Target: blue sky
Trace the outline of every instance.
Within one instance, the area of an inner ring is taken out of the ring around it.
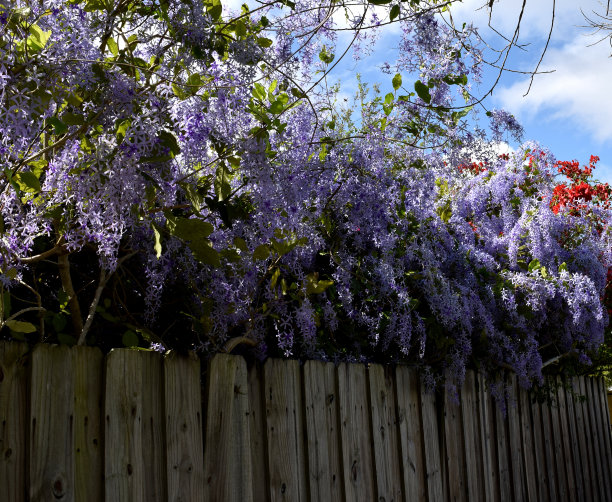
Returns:
[[[599,0],[556,0],[554,32],[539,70],[554,72],[536,75],[528,95],[524,96],[529,86],[530,76],[514,73],[504,73],[492,96],[485,101],[486,108],[503,108],[515,115],[525,128],[525,139],[535,140],[548,147],[560,161],[576,159],[585,164],[592,153],[602,158],[594,177],[612,184],[612,67],[611,48],[607,40],[595,45],[602,36],[593,33],[582,13],[595,17],[594,12],[605,13],[605,5]],[[399,27],[391,25],[383,28],[380,39],[371,55],[356,62],[349,56],[334,69],[329,81],[340,80],[343,92],[351,96],[357,85],[355,75],[359,72],[367,83],[382,83],[383,92],[390,88],[390,77],[380,72],[379,65],[386,60],[393,60],[399,37]],[[513,49],[507,67],[517,70],[529,71],[535,68],[543,50],[550,28],[553,0],[528,0],[521,26],[519,43],[525,44],[525,50]],[[489,45],[498,49],[504,48],[503,40],[488,27],[488,8],[479,8],[488,3],[484,0],[465,0],[452,6],[451,11],[456,25],[471,21]],[[512,36],[522,1],[514,0],[495,0],[491,22],[493,27],[508,37]],[[480,92],[485,92],[497,75],[497,70],[486,68]],[[241,0],[224,1],[227,7],[239,7]],[[341,46],[350,36],[346,33],[338,42]],[[338,15],[337,20],[342,23],[342,16]],[[381,17],[387,16],[381,8]]]

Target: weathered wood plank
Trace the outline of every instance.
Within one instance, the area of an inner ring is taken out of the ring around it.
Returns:
[[[264,366],[264,377],[266,408],[266,415],[268,450],[268,461],[270,476],[270,500],[275,501],[288,501],[297,502],[308,499],[308,485],[306,476],[307,460],[305,453],[303,416],[301,392],[300,371],[299,362],[292,360],[277,360],[269,359]]]
[[[531,405],[528,391],[518,386],[518,395],[520,414],[520,422],[519,426],[522,433],[522,457],[525,479],[525,486],[526,500],[538,500],[538,483],[540,483],[537,472],[537,468],[534,450],[534,441],[533,426],[531,410]]]
[[[585,500],[598,500],[598,492],[595,479],[596,473],[594,465],[592,463],[591,447],[589,443],[590,439],[588,431],[588,417],[586,410],[585,396],[581,382],[581,377],[575,377],[572,382],[574,397],[574,406],[576,417],[576,425],[579,443],[585,494]]]
[[[74,369],[71,351],[68,346],[39,345],[34,348],[32,355],[32,377],[30,401],[31,405],[30,425],[29,498],[32,502],[49,501],[60,499],[64,502],[75,502],[74,421]]]
[[[375,499],[375,491],[374,466],[372,448],[372,430],[367,396],[368,392],[366,372],[364,365],[342,363],[337,368],[339,392],[339,404],[342,452],[343,477],[345,485],[345,492],[346,500],[367,502]]]
[[[589,447],[592,452],[592,457],[596,479],[593,480],[597,487],[598,499],[603,502],[607,500],[604,482],[602,478],[602,464],[601,455],[598,443],[597,427],[594,408],[594,404],[590,380],[585,377],[581,377],[581,388],[586,396],[585,407],[586,405],[586,412],[585,417],[588,417],[586,424],[589,437]]]
[[[263,372],[260,364],[255,362],[248,368],[249,408],[249,429],[251,445],[252,486],[253,501],[266,500],[269,490],[266,445],[266,431],[264,410],[263,387]]]
[[[609,498],[612,499],[612,446],[612,441],[610,427],[610,421],[609,410],[606,397],[607,397],[607,391],[603,377],[596,380],[596,389],[600,399],[600,404],[599,406],[601,417],[603,441],[602,439],[602,445],[606,453],[606,463],[604,467],[604,475],[607,481]]]
[[[552,437],[557,478],[557,483],[558,495],[561,500],[567,500],[570,495],[568,484],[568,476],[566,470],[566,460],[563,447],[563,443],[559,417],[559,407],[556,399],[555,382],[552,378],[550,381],[551,386],[552,400],[549,406],[552,429]]]
[[[166,439],[166,469],[168,502],[183,502],[200,499],[204,491],[204,472],[201,392],[200,373],[200,362],[196,356],[182,357],[171,351],[164,359],[164,408]]]
[[[544,435],[541,406],[533,397],[531,400],[532,426],[534,441],[535,461],[536,461],[538,485],[538,496],[535,500],[546,502],[550,501],[549,485],[550,483],[546,452],[546,443]]]
[[[565,470],[567,477],[568,498],[575,501],[577,497],[575,468],[575,460],[573,456],[570,441],[570,434],[568,421],[567,408],[565,396],[565,391],[561,379],[557,376],[556,385],[556,389],[560,430],[565,462]]]
[[[86,500],[90,502],[103,501],[103,458],[102,429],[103,353],[96,347],[75,346],[71,349],[74,369],[74,435],[75,457],[75,501]]]
[[[554,439],[552,433],[552,424],[550,414],[550,406],[548,402],[544,402],[539,404],[542,420],[542,427],[544,443],[544,448],[546,463],[547,474],[549,493],[551,502],[554,501],[561,500],[558,495],[558,488],[559,484],[556,471],[556,466],[554,450]]]
[[[501,407],[502,403],[494,402],[495,412],[495,426],[497,446],[500,490],[501,501],[513,501],[513,496],[511,474],[511,464],[508,440],[508,421]],[[499,398],[504,400],[503,405],[508,409],[508,404],[505,395]]]
[[[377,500],[384,500],[388,502],[399,502],[403,498],[400,469],[400,458],[396,411],[396,402],[391,370],[377,364],[372,364],[369,368],[370,407],[371,411],[374,448],[375,472],[377,480]]]
[[[565,401],[565,407],[567,416],[567,420],[569,428],[569,440],[570,450],[573,460],[575,481],[576,485],[576,500],[586,500],[583,464],[582,454],[580,449],[578,432],[577,427],[577,419],[571,387],[572,382],[570,382],[570,387],[559,390],[563,392],[563,398]]]
[[[510,383],[507,414],[508,422],[509,444],[509,449],[512,475],[514,499],[516,502],[528,500],[527,495],[527,488],[523,449],[524,445],[521,430],[520,414],[522,411],[520,407],[518,387],[518,381],[516,375],[512,374],[510,378]]]
[[[426,392],[423,385],[421,385],[421,404],[423,431],[423,435],[426,465],[426,476],[429,500],[443,500],[444,496],[444,488],[442,478],[442,468],[441,441],[443,434],[443,424],[440,425],[436,408],[436,398],[435,394]]]
[[[419,379],[416,371],[404,366],[397,366],[396,373],[397,403],[400,443],[401,447],[401,464],[405,490],[405,499],[409,501],[427,502],[427,487],[425,477],[425,463],[423,447],[423,437],[421,421],[421,412],[419,402]]]
[[[144,359],[141,351],[122,349],[114,349],[108,354],[106,361],[105,404],[104,408],[105,424],[105,502],[113,502],[127,500],[131,502],[146,502],[144,494],[145,475],[144,471],[142,423],[143,417],[143,390]]]
[[[252,478],[250,440],[250,432],[248,420],[248,387],[246,363],[242,357],[223,354],[218,354],[210,361],[207,386],[208,392],[204,460],[205,500],[220,500],[232,502],[252,500]]]
[[[468,500],[477,502],[485,499],[485,493],[482,444],[480,438],[480,428],[478,402],[478,397],[476,388],[475,373],[469,369],[466,373],[465,381],[461,391],[461,408],[463,424],[466,466],[467,488],[467,492]]]
[[[480,422],[480,436],[482,447],[483,461],[484,491],[486,501],[497,501],[501,500],[499,484],[499,473],[497,465],[497,444],[495,438],[495,415],[492,401],[483,375],[478,375],[476,381],[477,385],[478,405],[478,410]]]
[[[312,500],[324,500],[335,501],[344,499],[341,462],[337,388],[335,367],[333,363],[326,363],[319,361],[307,361],[304,366],[304,388],[309,475],[310,495]]]
[[[461,414],[461,408],[457,400],[461,396],[453,396],[447,388],[444,393],[444,423],[446,464],[447,468],[448,498],[451,502],[467,500],[467,488],[466,477],[465,456],[463,440],[463,426]]]
[[[27,373],[26,369],[29,362],[27,357],[28,345],[24,343],[6,342],[0,342],[0,500],[24,502],[26,494],[26,439],[28,427],[27,408],[28,395],[27,390]]]
[[[595,378],[588,378],[587,383],[590,388],[590,398],[592,401],[592,407],[593,415],[592,420],[595,444],[599,451],[599,456],[600,464],[598,468],[600,487],[602,497],[606,500],[612,500],[612,491],[609,484],[610,480],[608,475],[608,463],[607,459],[608,455],[604,436],[603,425],[601,417],[600,404],[601,403]]]

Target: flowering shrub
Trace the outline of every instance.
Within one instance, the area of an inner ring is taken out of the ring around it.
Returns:
[[[386,66],[394,90],[383,97],[361,86],[357,119],[348,107],[336,106],[337,90],[320,87],[321,76],[334,64],[336,31],[333,13],[344,10],[362,50],[367,50],[367,29],[379,23],[362,1],[363,15],[351,17],[349,7],[333,1],[326,10],[311,0],[273,3],[226,18],[218,1],[193,2],[46,0],[30,7],[26,2],[0,3],[1,246],[1,323],[5,337],[66,343],[192,348],[211,353],[223,349],[228,340],[247,342],[259,356],[278,354],[334,360],[403,360],[449,374],[449,386],[461,382],[467,366],[514,369],[525,387],[540,380],[543,367],[562,358],[586,365],[601,343],[608,318],[601,301],[610,259],[607,193],[603,188],[583,188],[587,173],[556,162],[550,153],[529,142],[511,155],[497,156],[494,145],[507,134],[518,136],[522,131],[512,116],[499,110],[490,113],[492,137],[468,131],[463,120],[472,108],[456,106],[457,98],[469,98],[469,79],[479,79],[479,60],[471,27],[457,33],[436,20],[435,3],[400,3],[388,12],[402,27],[400,59]],[[554,168],[560,166],[571,174],[571,187],[555,187]],[[413,86],[402,82],[408,72],[420,73]]]

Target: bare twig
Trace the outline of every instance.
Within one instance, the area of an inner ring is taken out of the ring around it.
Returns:
[[[83,329],[83,324],[79,302],[72,283],[70,271],[70,265],[68,257],[69,253],[63,253],[58,256],[58,263],[59,273],[63,289],[69,298],[68,302],[70,310],[74,332],[79,335]]]

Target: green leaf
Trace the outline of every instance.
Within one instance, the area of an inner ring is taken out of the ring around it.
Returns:
[[[265,260],[269,257],[270,253],[270,249],[268,245],[267,244],[263,244],[256,247],[253,253],[253,259],[256,260]]]
[[[414,85],[416,91],[418,96],[426,103],[429,104],[431,101],[431,95],[430,95],[428,86],[424,84],[419,80],[417,80]]]
[[[534,259],[529,263],[528,268],[528,272],[530,272],[530,273],[537,269],[540,269],[541,267],[539,260],[535,259]]]
[[[239,237],[235,237],[233,241],[235,247],[244,252],[248,252],[248,248],[245,240]]]
[[[3,299],[2,297],[3,305],[3,311],[4,317],[6,317],[10,315],[11,309],[11,296],[9,292],[5,291],[3,294]]]
[[[392,21],[398,17],[400,13],[400,7],[399,5],[395,5],[391,8],[390,15],[390,21]]]
[[[255,98],[263,102],[264,101],[266,100],[267,94],[265,87],[263,85],[259,83],[255,83],[254,86],[254,90],[253,88],[252,94]]]
[[[257,40],[257,44],[261,47],[266,48],[270,47],[273,43],[274,42],[270,39],[263,37],[258,37]]]
[[[122,338],[122,344],[126,347],[131,347],[138,346],[140,340],[138,336],[134,331],[130,330],[126,330],[123,335]]]
[[[19,333],[31,333],[36,332],[36,327],[32,323],[20,321],[13,320],[9,320],[4,323],[12,331]]]
[[[461,74],[463,75],[456,76],[448,75],[443,78],[443,81],[449,85],[466,85],[468,81],[467,75]]]
[[[119,52],[119,49],[117,44],[114,39],[110,38],[107,41],[107,45],[110,51],[114,56],[118,56]]]
[[[270,282],[270,288],[273,289],[274,289],[280,277],[280,270],[279,268],[275,268],[275,270],[273,274],[272,275]]]
[[[158,134],[158,138],[162,146],[167,148],[170,150],[172,157],[179,154],[181,150],[177,140],[173,133],[166,131],[162,131]]]
[[[397,90],[401,87],[402,81],[401,73],[400,75],[399,73],[395,75],[392,80],[392,83],[394,90]]]
[[[46,45],[51,35],[52,31],[44,31],[36,25],[31,25],[29,29],[30,34],[27,40],[27,44],[29,49],[36,52],[41,51]]]
[[[56,117],[51,117],[46,120],[47,124],[53,126],[55,136],[56,135],[60,135],[64,134],[67,130],[67,125],[58,118]]]
[[[329,52],[325,45],[323,46],[319,54],[319,59],[323,62],[327,64],[329,64],[334,60],[335,56],[333,53]]]
[[[195,218],[187,219],[189,218],[175,217],[169,214],[166,214],[166,224],[170,234],[184,241],[193,240],[199,238],[206,238],[213,232],[214,228],[211,223]]]
[[[41,187],[40,182],[37,176],[32,172],[19,172],[13,178],[19,187],[23,192],[32,193],[37,193],[41,191]]]
[[[121,143],[124,139],[127,132],[132,123],[131,119],[126,119],[119,121],[116,125],[116,136],[119,143]]]
[[[223,201],[227,199],[231,194],[232,190],[230,182],[230,172],[228,167],[224,163],[220,163],[216,170],[214,185],[215,192],[218,198],[218,201]]]
[[[154,240],[154,248],[156,255],[158,259],[161,257],[162,251],[161,238],[161,234],[157,227],[153,224]]]
[[[315,272],[307,275],[306,294],[318,294],[322,293],[329,287],[335,283],[331,280],[318,280],[318,273]]]
[[[213,248],[211,243],[207,239],[206,241],[198,240],[194,240],[189,243],[189,247],[191,250],[195,258],[200,262],[204,264],[209,265],[216,267],[220,267],[221,263],[220,262],[219,253]]]
[[[368,0],[368,4],[369,3],[373,5],[385,5],[391,3],[391,0]]]
[[[55,332],[55,333],[59,333],[63,331],[67,324],[67,317],[64,315],[58,314],[54,314],[52,320],[52,325]]]
[[[564,262],[560,264],[558,269],[560,273],[561,272],[566,271],[568,270],[567,266],[568,265]]]

